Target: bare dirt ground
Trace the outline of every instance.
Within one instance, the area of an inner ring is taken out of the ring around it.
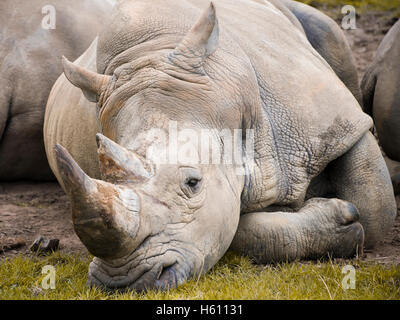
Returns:
[[[29,246],[37,236],[42,235],[48,238],[55,238],[60,239],[60,250],[67,253],[78,252],[88,252],[74,232],[71,220],[69,204],[67,197],[57,183],[41,183],[19,182],[17,183],[0,183],[0,260],[12,257],[20,253],[26,255],[30,254]],[[343,31],[349,40],[354,53],[359,73],[361,78],[367,67],[372,61],[376,50],[384,35],[396,21],[386,13],[374,13],[370,12],[359,16],[357,20],[357,30]],[[366,251],[362,259],[385,264],[395,264],[400,265],[400,209],[399,214],[394,227],[391,232],[387,234],[383,243],[372,251]],[[24,241],[25,245],[16,248],[12,246]],[[337,12],[327,12],[331,17],[338,16]],[[390,163],[391,170],[398,165]],[[400,207],[400,196],[397,201],[399,209]]]
[[[47,238],[56,238],[60,240],[60,250],[67,252],[88,252],[75,234],[72,223],[68,198],[57,183],[45,183],[18,182],[14,183],[0,183],[0,259],[7,257],[11,257],[19,253],[28,254],[30,253],[29,247],[36,238],[41,235]],[[18,248],[7,248],[1,252],[2,247],[9,247],[13,244],[17,244],[22,241],[26,244]]]

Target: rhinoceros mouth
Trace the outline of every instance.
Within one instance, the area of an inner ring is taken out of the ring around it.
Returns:
[[[150,264],[145,262],[138,264],[134,264],[130,262],[124,265],[116,267],[109,264],[98,258],[94,258],[89,267],[88,287],[97,287],[103,290],[110,292],[120,291],[121,292],[132,290],[139,292],[145,292],[152,289],[159,290],[165,290],[175,288],[187,280],[188,276],[184,268],[181,268],[177,260],[171,257],[160,257],[157,262]]]

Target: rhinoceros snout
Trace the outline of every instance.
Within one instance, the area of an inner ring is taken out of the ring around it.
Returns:
[[[169,261],[169,259],[152,264],[146,263],[140,263],[133,267],[128,263],[122,266],[111,266],[101,259],[95,258],[91,263],[89,267],[88,287],[97,287],[103,290],[112,292],[117,291],[125,291],[132,290],[138,292],[146,292],[149,290],[166,290],[175,288],[184,282],[188,279],[187,269],[182,266],[178,263]]]

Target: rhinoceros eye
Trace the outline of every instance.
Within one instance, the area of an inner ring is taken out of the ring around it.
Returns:
[[[180,171],[182,179],[182,183],[181,187],[183,192],[189,197],[193,196],[201,190],[202,183],[202,179],[200,171],[196,169],[192,168],[184,167],[186,168],[181,168]]]
[[[186,183],[186,184],[193,192],[197,192],[200,187],[201,179],[195,178],[190,178]]]

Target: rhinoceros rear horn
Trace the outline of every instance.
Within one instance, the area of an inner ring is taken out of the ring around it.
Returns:
[[[78,236],[92,254],[104,258],[111,258],[120,257],[132,251],[135,247],[135,238],[137,234],[140,222],[139,211],[139,200],[137,194],[128,188],[120,187],[104,181],[93,179],[86,175],[64,147],[57,145],[55,150],[59,174],[65,189],[71,200],[71,204],[72,218],[75,230]]]
[[[64,73],[68,80],[75,86],[81,89],[83,93],[88,100],[92,102],[97,102],[99,95],[100,97],[101,92],[105,90],[111,78],[111,76],[99,74],[95,72],[86,69],[71,62],[63,56],[62,59]]]
[[[116,143],[103,135],[99,133],[96,136],[98,148],[99,164],[101,173],[104,180],[115,183],[128,180],[133,181],[137,181],[139,182],[150,178],[151,174],[145,167],[145,165],[137,155]]]
[[[209,6],[202,14],[199,19],[190,30],[188,33],[178,45],[171,54],[170,57],[175,63],[185,68],[196,68],[201,67],[205,59],[215,51],[218,45],[219,33],[218,22],[214,5],[213,5],[212,1]]]

